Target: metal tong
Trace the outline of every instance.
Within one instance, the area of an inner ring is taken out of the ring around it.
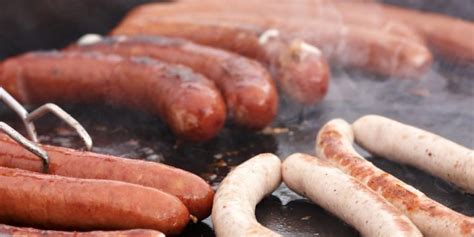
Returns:
[[[2,101],[20,117],[26,129],[26,131],[31,141],[23,136],[7,124],[0,121],[0,131],[6,134],[26,149],[40,158],[43,162],[44,166],[43,171],[48,174],[49,160],[47,152],[42,149],[39,145],[38,137],[36,131],[33,121],[41,117],[47,113],[52,113],[65,122],[77,132],[85,144],[85,150],[91,150],[93,143],[91,137],[79,122],[57,105],[50,103],[41,106],[30,113],[15,99],[5,90],[0,86],[0,100]]]

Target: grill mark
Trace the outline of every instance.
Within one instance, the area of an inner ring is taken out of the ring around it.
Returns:
[[[474,232],[474,222],[471,218],[467,219],[457,213],[453,212],[440,204],[428,198],[421,194],[411,191],[405,187],[406,184],[389,174],[377,168],[353,151],[347,148],[349,141],[345,141],[344,139],[348,140],[340,130],[337,125],[329,124],[324,127],[320,131],[318,144],[326,158],[333,162],[337,162],[338,166],[342,166],[344,170],[360,181],[366,184],[373,190],[381,195],[395,205],[402,208],[403,212],[410,214],[417,212],[423,212],[434,218],[439,217],[452,220],[457,219],[464,219],[460,225],[458,230],[464,237]],[[399,223],[399,227],[404,228],[403,224]]]

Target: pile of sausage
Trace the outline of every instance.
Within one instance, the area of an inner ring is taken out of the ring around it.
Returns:
[[[463,215],[431,199],[413,187],[377,167],[357,153],[351,144],[355,141],[373,154],[398,162],[414,166],[451,183],[467,193],[474,194],[474,151],[431,133],[377,115],[368,115],[357,120],[352,125],[341,119],[332,120],[322,127],[317,136],[315,148],[318,157],[298,153],[287,157],[282,164],[279,158],[271,154],[262,154],[248,160],[236,168],[224,179],[216,193],[212,213],[212,218],[217,237],[236,236],[281,236],[259,224],[255,218],[255,206],[265,196],[273,192],[280,184],[282,180],[290,189],[314,202],[337,216],[358,230],[363,236],[372,237],[406,236],[415,237],[474,237],[474,218]]]
[[[86,231],[97,230],[113,230],[115,231],[72,232],[48,231],[0,225],[0,235],[27,236],[151,236],[177,235],[184,229],[190,220],[197,221],[208,217],[211,211],[214,191],[203,179],[189,172],[158,163],[127,159],[51,146],[42,146],[49,156],[48,174],[42,174],[44,164],[41,160],[5,135],[0,134],[0,223],[22,226],[31,226],[42,229]]]
[[[158,115],[178,137],[196,141],[204,141],[216,136],[228,118],[241,127],[253,129],[261,129],[270,124],[277,113],[278,97],[273,77],[284,92],[296,101],[307,105],[317,103],[323,99],[328,89],[330,70],[325,58],[333,65],[359,68],[383,75],[416,78],[428,68],[433,58],[428,46],[443,55],[469,62],[474,61],[474,49],[469,32],[474,32],[472,23],[443,16],[376,4],[371,1],[303,0],[294,1],[286,0],[272,1],[271,5],[258,0],[230,1],[213,0],[199,1],[188,0],[165,4],[153,3],[140,6],[132,10],[106,38],[87,38],[60,51],[27,53],[7,60],[0,64],[0,85],[24,103],[64,102],[73,103],[102,103],[124,106]]]

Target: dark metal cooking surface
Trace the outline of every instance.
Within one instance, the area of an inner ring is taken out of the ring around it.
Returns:
[[[328,97],[321,104],[304,110],[304,120],[299,120],[300,107],[283,100],[280,107],[280,114],[270,129],[256,133],[235,128],[229,123],[216,139],[204,144],[195,144],[178,142],[160,120],[146,114],[102,106],[64,105],[63,108],[75,116],[91,134],[95,143],[94,151],[135,159],[144,159],[154,162],[163,162],[198,174],[216,187],[230,169],[257,154],[263,152],[272,152],[283,158],[294,152],[303,152],[314,154],[314,142],[317,131],[327,121],[334,118],[343,118],[351,122],[363,115],[373,113],[387,116],[436,133],[455,141],[470,148],[474,147],[474,92],[473,67],[435,63],[432,70],[420,81],[400,80],[381,80],[366,74],[335,69]],[[263,200],[257,207],[257,218],[266,226],[286,236],[359,236],[356,231],[322,209],[290,191],[286,186],[282,186],[269,197]],[[379,167],[391,173],[424,192],[429,196],[455,210],[468,215],[474,215],[474,196],[462,194],[451,186],[440,180],[415,169],[373,157],[360,149],[358,150]],[[38,121],[37,126],[41,142],[55,145],[80,148],[82,144],[73,131],[50,115]],[[182,236],[214,236],[209,218],[202,223],[191,225]],[[22,125],[14,115],[0,106],[0,119],[22,131]]]

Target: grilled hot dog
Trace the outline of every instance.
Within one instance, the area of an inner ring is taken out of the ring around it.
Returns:
[[[50,174],[72,177],[90,179],[104,179],[121,181],[150,187],[173,195],[179,198],[186,206],[191,214],[195,216],[199,219],[203,219],[210,215],[214,193],[210,186],[201,178],[191,173],[167,165],[151,162],[121,158],[88,152],[79,151],[61,147],[47,146],[41,146],[49,154],[49,170]],[[42,161],[9,138],[8,136],[0,133],[0,166],[21,169],[36,172],[42,172],[43,168]]]
[[[214,81],[222,92],[226,101],[227,109],[237,124],[250,128],[259,129],[263,128],[271,123],[276,114],[277,108],[277,93],[270,75],[259,63],[235,54],[221,50],[195,44],[186,40],[174,38],[141,36],[129,37],[123,36],[119,37],[109,37],[92,44],[70,46],[66,51],[91,51],[116,54],[124,56],[146,56],[174,64],[180,64],[188,67]]]
[[[431,63],[432,57],[430,52],[424,45],[417,41],[389,33],[352,25],[343,25],[320,20],[276,17],[271,15],[264,15],[253,12],[232,12],[229,6],[224,13],[216,12],[188,12],[188,10],[175,9],[174,4],[163,6],[150,4],[134,9],[111,33],[116,35],[125,34],[157,34],[184,37],[199,43],[227,49],[255,58],[258,51],[250,48],[255,44],[243,28],[255,27],[263,29],[275,28],[279,30],[286,39],[301,39],[320,48],[328,58],[334,62],[348,66],[361,68],[385,75],[413,76],[423,72]],[[223,28],[225,24],[233,26]],[[169,15],[169,10],[175,13]],[[168,12],[161,11],[168,8]]]
[[[90,180],[40,174],[22,170],[0,167],[0,217],[0,222],[5,223],[13,222],[20,224],[33,225],[40,228],[88,230],[97,229],[131,229],[136,228],[155,229],[167,234],[177,234],[181,232],[189,221],[189,212],[179,199],[173,196],[155,189],[133,184],[115,181],[103,180]]]
[[[170,126],[172,131],[179,136],[192,140],[206,140],[215,136],[224,124],[225,118],[225,105],[219,92],[212,82],[188,69],[181,66],[170,65],[147,58],[136,58],[128,59],[115,55],[106,55],[95,53],[58,52],[29,53],[8,59],[0,64],[0,85],[23,103],[67,102],[82,103],[107,103],[121,105],[157,114]]]
[[[326,159],[337,167],[366,185],[382,196],[409,217],[421,231],[425,236],[434,237],[443,237],[447,236],[460,237],[472,237],[474,234],[474,218],[463,215],[454,211],[431,199],[421,192],[386,172],[378,168],[358,154],[352,146],[354,135],[350,125],[343,120],[337,119],[329,122],[319,131],[316,143],[316,151],[319,156]],[[381,140],[377,140],[378,145]]]

